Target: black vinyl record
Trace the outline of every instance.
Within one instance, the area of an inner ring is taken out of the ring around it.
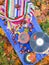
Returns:
[[[49,48],[49,39],[48,35],[43,33],[44,32],[35,32],[37,33],[32,34],[30,41],[30,45],[33,51],[37,53],[41,53],[45,51]]]

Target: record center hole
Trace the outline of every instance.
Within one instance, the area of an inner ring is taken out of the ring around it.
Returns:
[[[38,46],[42,46],[44,44],[44,40],[42,38],[38,38],[36,41],[36,43]]]

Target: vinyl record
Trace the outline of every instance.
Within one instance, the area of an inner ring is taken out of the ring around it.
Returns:
[[[42,32],[37,32],[33,34],[32,35],[30,39],[30,45],[33,51],[37,53],[44,53],[49,47],[49,37],[45,34]]]

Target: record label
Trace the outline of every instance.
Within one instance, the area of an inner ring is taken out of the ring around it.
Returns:
[[[29,42],[30,38],[29,34],[25,32],[22,32],[19,36],[18,38],[19,42],[24,44]]]

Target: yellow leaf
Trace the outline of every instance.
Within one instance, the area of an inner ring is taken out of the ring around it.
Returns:
[[[41,10],[45,10],[46,8],[46,4],[42,4],[41,6]]]
[[[15,60],[17,58],[13,55],[12,54],[12,59]]]
[[[20,64],[21,65],[21,63],[19,59],[18,58],[15,62],[15,65],[19,65]]]
[[[41,22],[42,24],[42,19],[40,17],[38,20],[39,25]]]
[[[41,4],[38,0],[37,5],[37,6],[41,6],[39,5]]]
[[[7,49],[9,53],[12,51],[13,47],[11,46],[10,45]]]
[[[11,26],[9,20],[7,23],[8,29],[12,30],[11,29]]]
[[[8,47],[6,43],[4,43],[4,48],[7,49],[7,47]]]
[[[1,33],[3,36],[5,35],[3,29]]]

